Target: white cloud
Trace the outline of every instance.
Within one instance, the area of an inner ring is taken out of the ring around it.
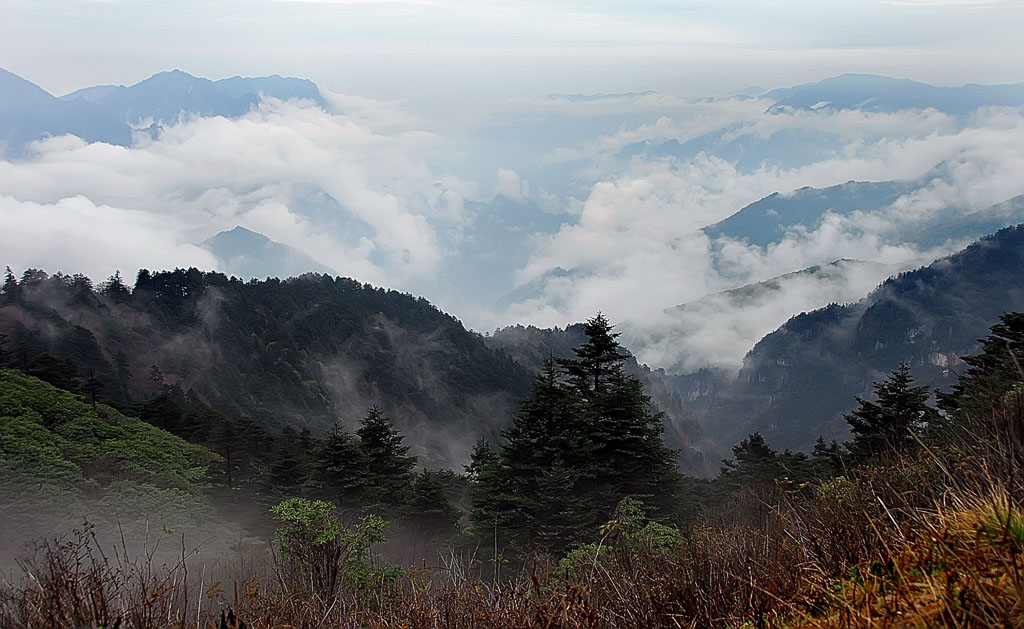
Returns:
[[[365,115],[332,115],[310,104],[269,100],[239,119],[195,118],[164,128],[156,140],[144,139],[131,148],[86,143],[70,135],[36,142],[31,160],[0,162],[0,188],[10,199],[49,208],[44,224],[59,234],[59,210],[69,208],[64,199],[71,197],[137,217],[131,238],[142,243],[148,227],[162,250],[172,241],[179,252],[221,230],[241,224],[303,250],[340,273],[358,276],[361,280],[401,287],[433,277],[444,253],[431,220],[457,220],[461,211],[461,192],[472,187],[451,176],[436,177],[425,162],[438,143],[438,136],[413,129],[379,133],[370,128]],[[301,191],[311,187],[332,195],[342,207],[326,217],[302,208]],[[58,258],[48,263],[64,266],[85,258],[91,238],[84,236],[79,247],[69,242],[66,262]],[[156,256],[149,262],[134,254],[115,266],[138,264],[161,266],[167,258]],[[15,241],[26,227],[15,226],[4,234],[4,241]],[[340,226],[363,225],[365,229],[346,238]],[[401,118],[396,108],[380,113],[389,124]],[[36,235],[41,250],[47,246],[46,237]],[[192,264],[214,264],[200,255]],[[40,265],[33,258],[10,263]],[[363,113],[371,105],[357,100]],[[78,227],[89,233],[87,222]],[[148,250],[143,243],[135,253]]]
[[[922,251],[886,237],[935,219],[939,210],[964,213],[985,208],[1024,191],[1024,117],[1016,110],[995,108],[979,111],[965,128],[935,111],[912,111],[890,114],[803,112],[792,115],[752,114],[748,132],[767,136],[779,128],[826,129],[840,139],[840,151],[800,168],[765,166],[743,173],[732,162],[702,153],[689,160],[635,161],[592,186],[577,225],[568,225],[539,246],[518,277],[523,285],[559,268],[570,270],[506,313],[507,320],[529,321],[537,325],[560,325],[584,319],[600,309],[615,321],[630,320],[639,329],[656,328],[660,310],[747,282],[755,282],[840,258],[866,260],[899,269],[924,264],[947,250]],[[728,239],[711,243],[700,229],[775,191],[787,192],[803,186],[824,187],[851,180],[872,181],[919,178],[929,173],[924,186],[880,212],[856,212],[846,217],[827,213],[820,224],[794,229],[781,240],[764,248]],[[701,342],[676,337],[674,361],[680,361],[680,353],[690,352],[687,366],[709,364],[737,366],[744,352],[764,334],[801,309],[821,306],[839,295],[849,299],[888,275],[861,270],[846,278],[831,277],[827,284],[796,285],[790,292],[779,292],[776,299],[695,327],[708,333]],[[657,129],[685,136],[688,123],[696,134],[709,127],[697,118],[685,122],[659,121]],[[614,150],[638,135],[626,128],[618,134],[624,140],[600,139],[591,154]],[[668,354],[662,350],[649,353],[651,361],[665,360]],[[725,109],[735,114],[735,103],[724,103]]]
[[[4,262],[16,269],[40,268],[52,273],[61,270],[68,274],[83,273],[98,281],[106,278],[118,269],[129,279],[139,267],[170,268],[193,265],[212,269],[216,262],[208,251],[180,242],[174,236],[184,228],[175,217],[97,204],[82,196],[64,198],[52,203],[25,202],[3,194],[0,198],[0,213],[7,224],[3,240]]]
[[[529,183],[523,180],[516,171],[502,168],[498,168],[497,173],[497,182],[496,187],[497,193],[505,196],[511,199],[522,199],[528,197],[530,192]]]

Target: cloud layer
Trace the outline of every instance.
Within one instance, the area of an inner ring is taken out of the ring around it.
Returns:
[[[638,341],[663,325],[662,309],[700,299],[708,294],[844,258],[881,263],[837,284],[836,277],[797,284],[772,296],[777,304],[737,305],[720,320],[705,312],[689,321],[692,331],[676,341],[676,350],[636,348],[652,365],[683,364],[690,368],[710,365],[735,367],[752,344],[798,311],[860,296],[894,270],[926,263],[962,242],[923,252],[898,236],[944,216],[980,210],[1024,191],[1024,119],[1018,110],[993,108],[980,110],[964,121],[930,110],[877,115],[854,111],[766,113],[765,101],[731,101],[697,104],[688,117],[678,122],[667,118],[583,145],[554,151],[549,159],[581,162],[584,176],[600,177],[584,200],[578,225],[564,225],[560,232],[539,245],[519,275],[520,283],[543,281],[537,291],[508,310],[506,319],[561,326],[602,310],[616,321],[629,320]],[[880,181],[893,179],[919,180],[919,188],[883,210],[842,215],[824,212],[821,222],[794,229],[766,248],[728,239],[711,240],[700,229],[773,192],[787,192],[803,186],[824,187],[851,180]],[[780,132],[798,129],[826,132],[837,148],[823,158],[797,168],[764,164],[746,172],[731,161],[702,151],[692,158],[633,158],[623,167],[620,150],[639,140],[684,142],[728,126],[719,146],[732,136],[770,143]],[[570,271],[550,277],[554,268]]]
[[[305,251],[339,273],[376,283],[403,287],[432,276],[443,255],[434,224],[459,221],[463,187],[457,178],[435,176],[424,161],[439,141],[435,135],[399,126],[410,121],[373,101],[341,98],[347,113],[334,115],[307,103],[268,100],[240,119],[192,118],[162,129],[155,140],[140,134],[131,148],[85,143],[71,135],[38,141],[30,160],[0,162],[0,188],[5,215],[14,218],[5,231],[5,263],[18,267],[34,266],[105,277],[116,268],[133,269],[142,266],[199,265],[214,269],[216,262],[189,245],[238,224]],[[382,123],[389,127],[387,134],[373,129]]]
[[[747,98],[693,100],[649,93],[589,97],[567,96],[514,103],[514,115],[493,117],[489,126],[448,137],[395,102],[325,92],[333,113],[307,103],[267,100],[241,118],[186,118],[151,137],[141,132],[131,148],[86,143],[67,135],[37,142],[29,159],[0,162],[0,209],[6,219],[3,264],[86,273],[99,281],[115,271],[194,265],[214,270],[219,262],[193,244],[238,224],[301,250],[339,274],[427,296],[446,295],[438,305],[480,331],[507,324],[566,325],[603,311],[614,321],[626,321],[641,358],[658,367],[736,366],[753,343],[797,312],[837,300],[854,299],[893,271],[926,263],[961,243],[923,251],[902,237],[924,225],[983,208],[1024,192],[1024,116],[1015,109],[985,108],[964,119],[925,109],[888,114],[827,110],[769,112],[770,101]],[[463,211],[467,200],[487,200],[495,191],[560,214],[566,221],[557,233],[523,238],[533,249],[515,277],[520,289],[498,311],[474,299],[473,287],[450,291],[444,269],[474,263],[459,250],[474,216]],[[706,235],[701,229],[774,192],[788,193],[803,186],[825,187],[853,180],[881,181],[896,179],[917,181],[912,191],[887,208],[846,214],[823,211],[821,221],[793,228],[767,247]],[[755,304],[707,300],[692,314],[666,319],[662,311],[718,292],[843,258],[878,264],[842,267],[826,278],[793,280]],[[546,182],[560,178],[572,183],[552,192]]]

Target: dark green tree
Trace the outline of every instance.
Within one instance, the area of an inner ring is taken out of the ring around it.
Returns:
[[[1004,396],[1008,391],[1024,382],[1024,312],[1009,312],[1001,315],[999,323],[990,327],[990,334],[981,340],[982,346],[979,354],[962,358],[968,367],[948,393],[938,392],[939,407],[953,417],[995,415],[1004,413]]]
[[[223,456],[224,483],[229,487],[234,486],[236,469],[238,464],[236,455],[237,449],[237,433],[233,423],[223,419],[213,427],[210,442],[214,450]]]
[[[779,472],[778,453],[770,446],[759,432],[755,431],[732,448],[733,460],[724,460],[718,482],[729,490],[734,490],[740,487],[757,487],[774,486],[774,481]]]
[[[502,470],[499,455],[484,438],[475,445],[471,455],[471,462],[464,468],[471,483],[469,492],[470,504],[470,518],[475,528],[478,537],[491,539],[495,552],[498,545],[497,534],[499,527],[504,532],[512,514],[509,508],[504,485],[506,478]]]
[[[117,394],[121,403],[130,403],[130,383],[133,378],[131,371],[131,364],[127,354],[123,350],[119,348],[114,355],[113,360],[114,375],[116,382],[116,386]]]
[[[152,389],[157,395],[163,391],[164,383],[164,377],[160,368],[155,364],[151,365],[148,378]]]
[[[454,534],[461,515],[445,494],[443,485],[440,481],[437,473],[425,469],[416,474],[412,485],[411,498],[406,508],[405,517],[422,535],[444,539]]]
[[[104,282],[100,284],[99,289],[101,293],[116,303],[125,303],[131,298],[131,291],[125,283],[118,269],[117,271]]]
[[[616,340],[619,335],[603,315],[599,313],[583,326],[588,341],[573,351],[577,358],[558,361],[581,402],[582,444],[587,451],[588,464],[580,471],[589,502],[596,508],[598,519],[603,522],[623,497],[630,496],[641,499],[655,517],[665,517],[672,509],[679,478],[675,465],[676,453],[664,446],[662,414],[653,410],[639,380],[624,374],[623,367],[628,357]]]
[[[5,302],[12,303],[18,301],[20,297],[20,287],[10,267],[6,266],[3,284],[0,288],[0,296],[2,296]]]
[[[809,467],[810,472],[815,478],[828,479],[832,478],[843,473],[843,448],[835,439],[828,443],[820,435],[814,445]]]
[[[914,387],[909,365],[902,363],[884,381],[873,385],[876,400],[872,402],[857,396],[858,408],[844,415],[854,439],[846,446],[855,459],[863,460],[888,453],[904,453],[913,449],[922,430],[939,417],[936,410],[927,405],[930,395],[929,386]]]
[[[585,344],[572,350],[577,357],[573,359],[559,359],[559,363],[578,391],[586,394],[599,392],[606,381],[621,374],[622,363],[628,358],[616,340],[620,333],[612,333],[612,326],[600,312],[584,324],[584,331],[589,339]]]
[[[274,461],[270,467],[270,482],[274,487],[287,492],[293,491],[304,483],[306,476],[306,462],[303,456],[301,442],[299,435],[291,425],[286,425],[275,440]]]
[[[368,462],[358,439],[336,422],[331,428],[326,437],[317,444],[313,455],[316,479],[323,493],[341,505],[350,507],[355,506],[362,500],[368,477]]]
[[[366,476],[364,498],[367,508],[380,514],[393,512],[397,507],[407,502],[412,482],[412,471],[416,463],[416,458],[407,455],[409,448],[401,444],[404,438],[393,426],[391,420],[374,405],[363,419],[360,428],[356,431],[366,466]]]
[[[496,453],[485,445],[478,445],[470,471],[474,479],[472,520],[482,537],[493,537],[496,547],[505,542],[519,548],[533,546],[559,553],[573,543],[585,539],[605,521],[622,498],[629,495],[649,503],[662,519],[672,511],[679,477],[674,465],[675,453],[663,445],[661,415],[653,411],[639,381],[622,372],[626,358],[608,321],[600,313],[583,326],[589,340],[574,351],[576,358],[556,361],[548,359],[541,374],[535,378],[532,393],[521,404],[512,426],[503,432],[500,451]]]
[[[520,548],[534,542],[542,543],[545,548],[561,550],[576,535],[585,533],[598,517],[594,506],[582,511],[570,508],[577,498],[588,498],[582,477],[590,473],[589,467],[593,460],[592,445],[586,438],[587,432],[579,399],[575,389],[562,383],[553,360],[548,359],[541,374],[536,377],[532,394],[521,403],[512,426],[501,433],[504,441],[499,460],[501,481],[497,491],[504,499],[500,505],[503,536]]]

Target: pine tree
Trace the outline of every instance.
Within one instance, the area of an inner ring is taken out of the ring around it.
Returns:
[[[124,282],[119,270],[116,270],[115,273],[99,286],[100,292],[116,303],[125,303],[131,298],[131,291]]]
[[[471,483],[469,492],[470,504],[470,519],[478,528],[490,531],[492,527],[496,527],[503,514],[504,500],[504,479],[498,454],[486,440],[482,439],[475,445],[471,455],[471,462],[464,468]]]
[[[674,464],[676,453],[664,446],[662,413],[654,412],[639,380],[624,374],[624,363],[628,357],[616,340],[618,335],[600,312],[583,326],[588,341],[573,351],[578,358],[559,361],[581,401],[581,419],[583,430],[580,439],[588,450],[588,465],[580,471],[588,496],[588,501],[597,511],[599,520],[607,519],[622,497],[632,496],[643,501],[656,517],[663,517],[671,511],[674,496],[678,486],[678,474]]]
[[[502,509],[503,533],[508,540],[519,546],[525,546],[532,541],[551,542],[585,531],[597,518],[597,514],[565,509],[566,503],[586,491],[581,481],[591,457],[590,444],[586,441],[579,399],[574,389],[561,383],[553,360],[548,359],[541,374],[536,377],[531,395],[523,401],[511,427],[501,433],[504,441],[499,459],[500,473],[503,480],[501,490],[505,499]],[[539,540],[538,532],[542,530],[547,531]]]
[[[11,266],[7,266],[5,272],[3,284],[0,288],[0,296],[3,296],[5,302],[10,303],[16,302],[20,299],[21,293],[21,288],[10,267]]]
[[[606,318],[600,312],[584,324],[584,331],[588,338],[587,342],[578,348],[573,348],[576,359],[562,359],[558,361],[576,388],[587,399],[591,393],[598,393],[607,380],[621,374],[622,363],[629,357],[624,353],[616,340],[620,333],[612,333],[612,327]]]
[[[589,431],[588,440],[592,444],[595,469],[592,474],[603,487],[596,500],[606,518],[624,496],[641,499],[654,517],[663,517],[671,511],[678,480],[678,474],[674,465],[676,453],[665,446],[662,437],[663,430],[662,413],[654,412],[639,380],[622,375],[620,365],[591,405],[586,408],[584,417]]]
[[[444,488],[436,473],[424,469],[421,473],[416,474],[412,486],[411,497],[406,509],[405,518],[423,534],[445,538],[455,532],[460,516],[459,512],[444,493]]]
[[[237,435],[233,423],[221,417],[220,421],[216,424],[210,437],[210,441],[216,451],[223,456],[224,475],[226,485],[231,488],[234,484],[237,462],[235,457],[237,442]]]
[[[324,494],[343,506],[356,506],[362,499],[368,478],[368,462],[357,438],[336,423],[331,428],[326,437],[318,443],[314,453],[314,463],[316,470],[316,476]]]
[[[532,393],[521,404],[512,426],[503,432],[499,453],[484,444],[478,444],[470,470],[474,483],[471,518],[481,537],[493,537],[496,547],[504,540],[519,548],[533,546],[559,553],[572,543],[586,538],[605,520],[623,497],[632,496],[648,503],[662,518],[672,510],[679,475],[674,467],[675,453],[663,445],[661,415],[653,411],[639,381],[622,373],[627,354],[623,353],[607,320],[600,313],[584,325],[589,341],[574,350],[576,359],[546,361],[543,372],[535,378]]]
[[[305,460],[302,453],[299,435],[291,425],[286,425],[281,431],[275,443],[274,461],[270,468],[270,481],[272,485],[287,492],[292,492],[304,483],[306,476]]]
[[[1008,391],[1024,382],[1024,312],[1010,312],[1002,314],[998,323],[990,327],[990,333],[982,342],[981,353],[963,358],[968,367],[949,393],[938,392],[939,406],[951,416],[971,415],[978,417],[989,415],[1001,415],[1004,411],[1004,396]]]
[[[928,386],[913,387],[909,366],[905,363],[901,363],[883,382],[872,385],[877,400],[873,402],[857,397],[858,408],[844,416],[854,437],[848,448],[855,457],[861,460],[887,453],[901,453],[914,449],[916,438],[929,423],[939,418],[937,412],[926,404],[931,394]]]
[[[369,509],[388,513],[408,500],[412,479],[412,471],[416,463],[416,458],[408,456],[408,447],[401,444],[404,438],[393,426],[390,419],[374,405],[363,419],[360,427],[356,432],[360,442],[360,446],[366,465],[366,488],[364,495]]]

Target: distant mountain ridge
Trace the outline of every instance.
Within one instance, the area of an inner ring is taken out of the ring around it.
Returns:
[[[7,71],[0,69],[0,154],[22,155],[28,143],[48,135],[54,136],[70,133],[90,142],[101,141],[124,146],[131,144],[131,128],[118,118],[115,112],[91,102],[69,103],[56,98],[38,86]]]
[[[99,141],[122,146],[131,146],[133,129],[143,125],[175,122],[182,115],[237,117],[246,113],[259,102],[260,95],[286,100],[296,98],[312,100],[322,107],[327,107],[315,84],[306,79],[273,76],[257,77],[235,77],[214,81],[193,76],[180,70],[159,73],[130,86],[106,85],[83,88],[57,98],[36,85],[0,68],[0,141],[6,154],[14,156],[24,155],[27,143],[45,137],[71,133],[89,142]]]
[[[769,111],[781,111],[787,108],[800,109],[856,109],[865,111],[892,113],[900,110],[933,108],[952,115],[963,115],[985,105],[1017,107],[1024,107],[1024,83],[997,85],[968,84],[958,87],[940,87],[906,79],[899,79],[877,75],[849,73],[815,82],[768,91],[762,97],[776,101]]]
[[[782,239],[788,231],[799,225],[813,230],[827,212],[846,216],[856,210],[869,211],[882,209],[920,186],[913,182],[896,181],[866,182],[852,181],[822,189],[806,187],[784,194],[777,192],[748,205],[726,219],[704,228],[703,232],[712,238],[726,237],[749,242],[763,247]]]
[[[774,193],[744,207],[725,219],[704,228],[703,232],[713,239],[724,238],[739,240],[762,247],[779,242],[797,227],[812,231],[820,225],[826,214],[849,216],[856,212],[873,213],[883,212],[900,199],[943,179],[944,175],[937,171],[916,180],[909,181],[897,180],[875,182],[852,181],[824,188],[804,187],[788,193]],[[894,216],[892,232],[878,234],[893,242],[910,243],[926,249],[952,242],[972,240],[1024,221],[1024,194],[1000,203],[965,214],[964,208],[950,206],[935,211],[923,225],[908,221],[905,226],[899,224],[906,217]]]

